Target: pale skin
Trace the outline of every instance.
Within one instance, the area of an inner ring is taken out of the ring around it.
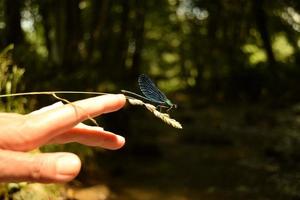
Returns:
[[[25,115],[10,113],[0,113],[0,182],[16,182],[20,181],[41,182],[49,183],[54,182],[58,183],[67,182],[75,178],[79,173],[81,166],[81,162],[77,155],[65,152],[32,154],[27,152],[47,144],[63,144],[71,142],[75,142],[94,147],[100,147],[112,150],[121,148],[125,144],[125,139],[121,136],[103,129],[97,126],[90,126],[84,125],[81,121],[107,113],[116,111],[123,107],[126,101],[124,95],[120,94],[118,95],[105,95],[86,99],[48,109],[42,110]]]

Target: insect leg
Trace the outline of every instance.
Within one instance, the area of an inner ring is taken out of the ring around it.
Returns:
[[[167,109],[167,112],[170,108],[167,106],[161,105],[157,105],[156,108],[157,110],[158,108],[161,113],[163,110],[163,108]]]

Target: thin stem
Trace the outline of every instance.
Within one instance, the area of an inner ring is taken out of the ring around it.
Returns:
[[[0,98],[10,97],[21,96],[38,95],[47,95],[64,94],[85,94],[98,95],[102,95],[111,94],[113,93],[97,92],[96,92],[78,91],[43,91],[39,92],[28,92],[18,93],[6,94],[0,95]],[[147,98],[129,91],[125,90],[121,90],[122,93],[127,94],[133,95],[134,96],[148,101],[153,102],[153,101]],[[125,95],[126,99],[132,99],[135,98],[127,95]],[[155,103],[159,103],[161,102],[157,102]],[[162,101],[161,103],[163,103]]]
[[[6,97],[21,96],[36,95],[43,94],[47,95],[60,94],[84,94],[101,95],[110,94],[112,93],[95,92],[78,91],[44,91],[40,92],[28,92],[20,93],[6,94],[0,95],[0,98]]]

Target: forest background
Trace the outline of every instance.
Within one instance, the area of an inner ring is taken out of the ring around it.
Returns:
[[[81,188],[104,185],[110,199],[160,199],[291,199],[300,197],[299,173],[300,165],[300,103],[300,1],[294,0],[251,0],[166,0],[162,1],[116,0],[63,0],[59,1],[49,0],[0,0],[0,47],[2,52],[0,58],[0,90],[2,94],[20,92],[64,90],[91,91],[117,93],[122,89],[138,92],[137,76],[142,73],[148,74],[167,95],[170,99],[178,104],[178,108],[169,113],[183,124],[183,130],[176,130],[160,121],[140,107],[128,106],[120,111],[97,119],[105,128],[119,133],[127,137],[127,144],[122,150],[111,152],[74,144],[44,147],[41,151],[71,151],[80,155],[84,163],[82,173],[69,187]],[[2,111],[26,113],[57,101],[50,96],[36,96],[0,99]],[[61,95],[70,101],[90,97],[86,95]]]

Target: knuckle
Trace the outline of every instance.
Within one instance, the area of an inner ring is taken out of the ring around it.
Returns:
[[[49,180],[49,177],[47,177],[47,173],[49,166],[49,164],[47,160],[43,159],[39,156],[38,156],[34,158],[33,163],[31,168],[30,173],[29,175],[31,180],[44,182],[45,181]]]
[[[42,170],[44,166],[44,162],[40,159],[38,158],[33,161],[35,163],[32,166],[31,170],[30,171],[30,178],[34,180],[40,180],[42,177]]]

